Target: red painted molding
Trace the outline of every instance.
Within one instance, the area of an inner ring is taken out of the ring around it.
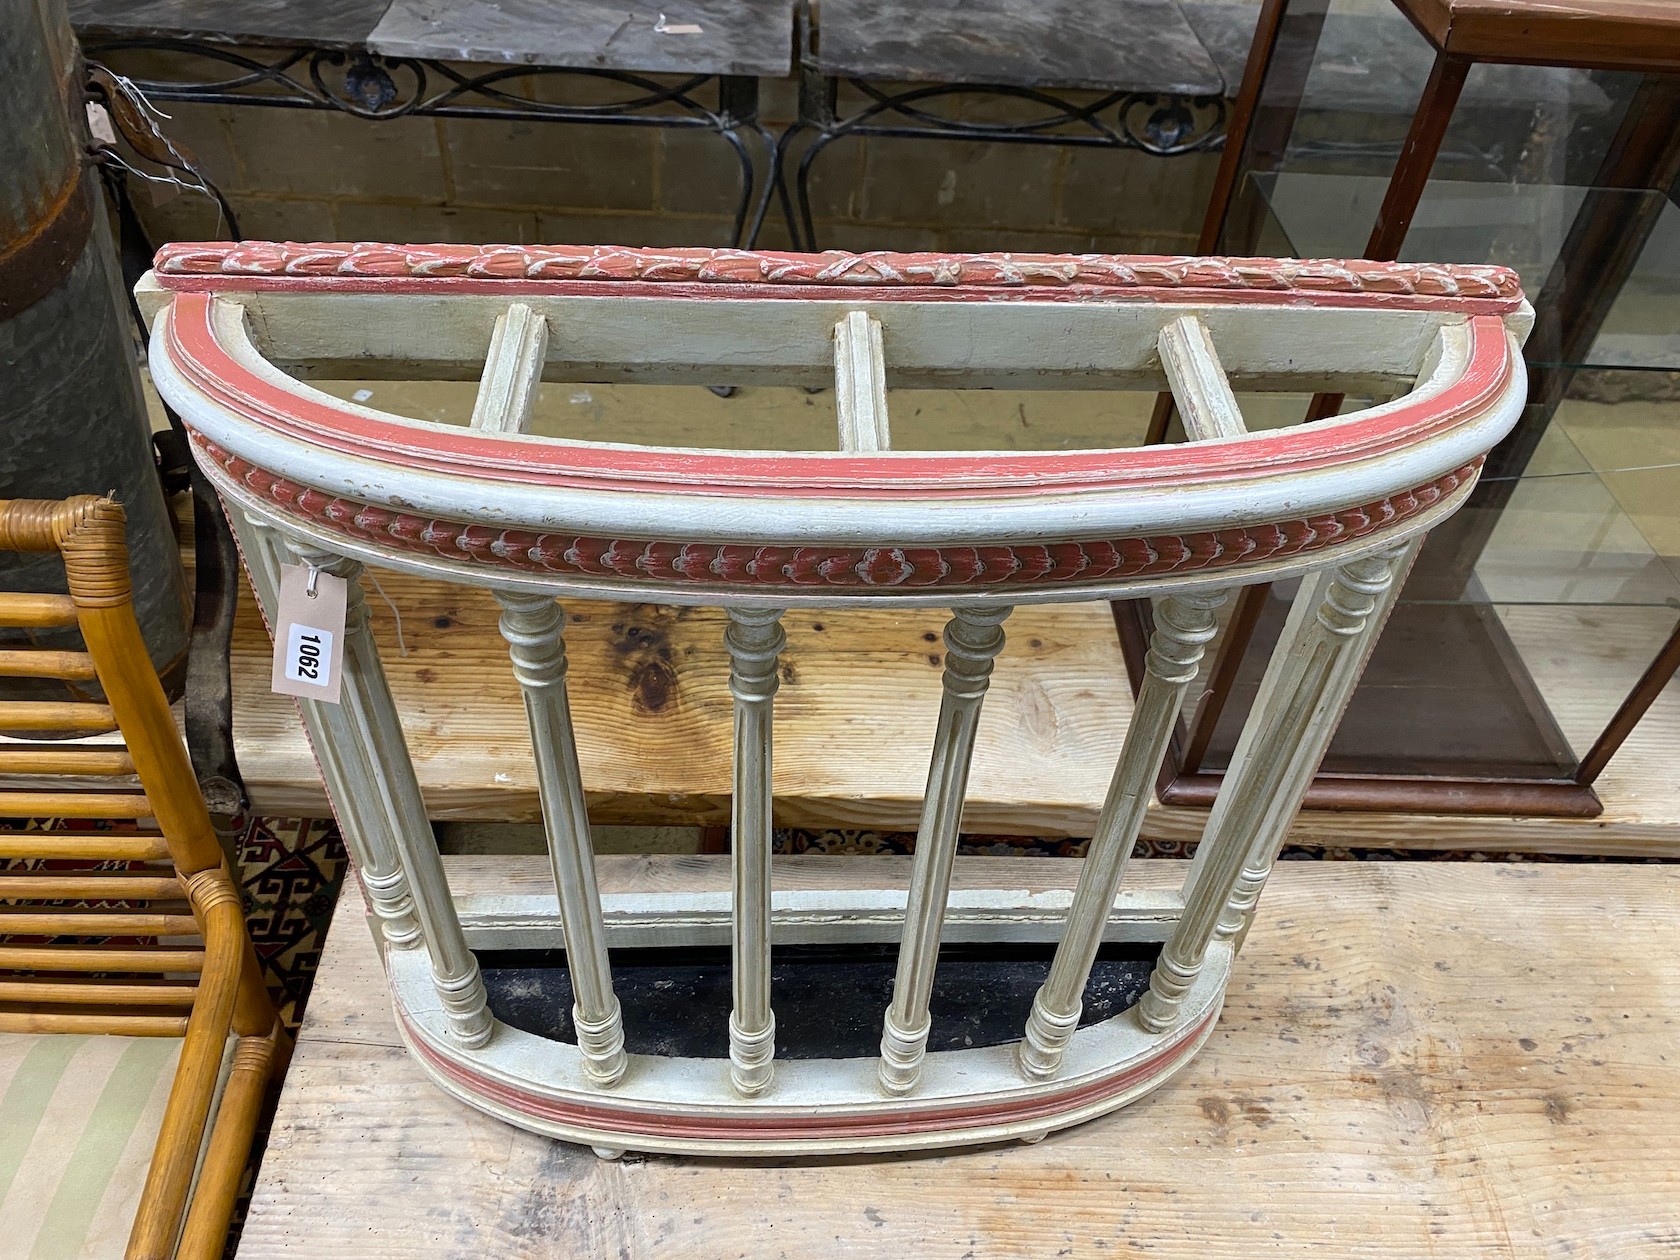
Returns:
[[[1502,314],[1517,310],[1523,298],[1517,274],[1503,267],[1389,263],[1360,260],[1301,260],[1108,255],[873,253],[805,254],[725,249],[638,249],[612,246],[477,245],[399,245],[364,243],[212,242],[167,244],[156,255],[155,270],[163,287],[180,291],[250,288],[364,288],[506,292],[524,282],[580,282],[597,292],[607,282],[618,291],[647,288],[671,296],[833,296],[836,290],[869,289],[873,298],[995,300],[1000,291],[1020,297],[1331,303],[1337,305],[1444,306],[1469,313]]]
[[[773,456],[622,448],[480,433],[455,427],[414,425],[373,417],[330,400],[306,397],[260,377],[231,355],[217,337],[209,294],[177,295],[168,324],[168,351],[183,375],[204,394],[258,426],[291,436],[324,451],[455,476],[520,484],[740,497],[845,495],[859,497],[930,499],[1041,494],[1050,490],[1143,489],[1269,479],[1336,468],[1398,451],[1454,428],[1482,410],[1509,384],[1513,363],[1503,323],[1490,315],[1470,318],[1471,359],[1462,377],[1434,398],[1409,400],[1385,412],[1348,421],[1261,433],[1237,442],[1181,444],[1101,451],[1005,453],[880,453],[863,457],[778,454]]]
[[[1350,542],[1396,527],[1476,477],[1480,459],[1410,491],[1336,513],[1221,531],[1046,544],[938,547],[761,545],[606,539],[497,528],[407,514],[302,486],[258,467],[195,435],[194,445],[204,462],[223,471],[247,490],[290,515],[344,537],[425,556],[513,570],[674,584],[846,589],[921,588],[1003,588],[1107,582],[1130,577],[1198,572],[1292,556]]]
[[[1167,1071],[1188,1056],[1218,1012],[1211,1012],[1148,1059],[1115,1074],[1060,1093],[1025,1098],[1005,1098],[993,1103],[967,1103],[884,1114],[833,1114],[817,1108],[790,1113],[730,1117],[649,1112],[629,1105],[602,1105],[561,1100],[526,1090],[471,1070],[437,1052],[418,1033],[399,1006],[399,1017],[410,1030],[409,1041],[421,1058],[469,1092],[536,1119],[582,1128],[660,1137],[705,1140],[814,1140],[970,1129],[1056,1117],[1117,1094]]]

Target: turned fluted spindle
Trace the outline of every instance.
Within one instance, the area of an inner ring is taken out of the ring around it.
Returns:
[[[1227,595],[1224,591],[1168,597],[1157,608],[1144,677],[1123,746],[1087,854],[1047,980],[1037,992],[1016,1057],[1023,1074],[1034,1079],[1048,1079],[1057,1073],[1081,1015],[1083,994],[1144,817],[1153,786],[1187,690],[1196,677],[1205,647],[1217,632],[1216,612]]]
[[[543,820],[561,914],[561,925],[574,999],[572,1017],[587,1077],[605,1087],[620,1081],[627,1067],[620,1005],[614,993],[583,786],[567,692],[563,610],[555,599],[542,595],[498,591],[495,595],[503,610],[499,623],[525,703],[537,767]]]
[[[1363,636],[1363,644],[1341,668],[1352,669],[1355,678],[1345,686],[1350,694],[1417,553],[1415,546],[1398,548],[1345,567],[1330,587],[1319,617],[1352,627],[1338,633]],[[1242,869],[1222,909],[1216,931],[1217,938],[1233,940],[1240,947],[1301,797],[1297,792],[1287,814],[1279,814],[1276,804],[1266,813],[1246,849]],[[1341,711],[1340,707],[1330,716],[1331,728],[1319,747],[1305,776],[1302,792],[1315,773]],[[1375,601],[1371,611],[1364,613],[1365,626],[1353,626],[1365,599]]]
[[[1005,644],[1001,626],[1011,610],[1007,608],[955,610],[944,631],[945,654],[941,702],[913,862],[904,929],[901,937],[892,1001],[884,1017],[879,1077],[882,1088],[893,1095],[911,1091],[919,1080],[931,1025],[929,1007],[963,805],[979,717],[996,657]]]
[[[477,960],[467,945],[440,858],[406,740],[372,634],[360,580],[360,562],[296,543],[288,545],[298,562],[312,565],[346,579],[348,597],[340,712],[345,745],[372,750],[377,768],[373,783],[409,886],[433,978],[451,1037],[465,1048],[476,1048],[489,1042],[494,1026]]]
[[[406,875],[393,838],[392,824],[375,789],[376,776],[369,749],[354,736],[342,707],[300,698],[297,703],[347,848],[370,902],[378,932],[394,948],[414,948],[422,942]],[[265,616],[273,621],[279,597],[280,564],[290,558],[278,533],[234,510],[229,515]]]
[[[1209,818],[1197,862],[1187,883],[1183,912],[1152,973],[1150,987],[1136,1008],[1140,1024],[1149,1032],[1166,1032],[1178,1024],[1184,997],[1196,981],[1222,920],[1242,885],[1249,854],[1265,852],[1267,869],[1318,767],[1415,550],[1415,543],[1387,550],[1315,575],[1303,583]],[[1248,906],[1257,898],[1264,874],[1254,884]]]
[[[772,1007],[770,962],[773,699],[779,684],[779,656],[786,643],[779,610],[731,609],[725,639],[731,662],[730,685],[734,707],[734,758],[732,812],[733,931],[732,936],[733,1007],[729,1022],[731,1079],[736,1092],[749,1097],[762,1093],[770,1084],[774,1068],[775,1019]]]

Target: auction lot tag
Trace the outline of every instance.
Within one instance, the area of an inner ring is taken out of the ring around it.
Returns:
[[[275,622],[272,690],[279,694],[336,704],[340,700],[347,593],[346,580],[308,565],[281,565],[281,585]]]

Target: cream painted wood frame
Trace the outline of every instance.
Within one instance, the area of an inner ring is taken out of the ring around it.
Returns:
[[[617,248],[251,244],[170,245],[138,289],[155,327],[151,370],[229,508],[255,589],[272,612],[280,563],[299,559],[351,579],[343,704],[299,706],[372,909],[404,1038],[439,1086],[489,1114],[598,1148],[747,1156],[916,1149],[1040,1136],[1114,1109],[1161,1084],[1211,1034],[1236,954],[1277,851],[1423,534],[1462,504],[1526,395],[1519,345],[1533,319],[1512,272],[1496,268],[1301,261],[1085,256],[810,255]],[[736,712],[733,886],[730,894],[600,895],[564,681],[567,665],[556,595],[724,606]],[[863,603],[950,608],[927,791],[909,887],[776,892],[769,857],[773,717],[784,609]],[[950,886],[975,725],[1014,604],[1143,596],[1160,600],[1144,683],[1087,860],[1071,894]],[[555,880],[553,896],[451,896],[355,580],[364,562],[493,589],[529,714]],[[1184,887],[1172,896],[1124,888],[1124,870],[1172,726],[1232,588],[1293,577],[1304,579]],[[836,449],[814,452],[659,448],[543,438],[525,432],[539,380],[827,385],[837,391]],[[892,450],[887,387],[1172,389],[1192,440],[1151,449],[935,453]],[[897,942],[899,963],[878,1059],[777,1060],[769,978],[772,942]],[[734,980],[728,1059],[627,1054],[610,948],[730,943]],[[929,1053],[929,999],[941,941],[1054,941],[1053,963],[1014,1044]],[[503,1025],[489,1012],[474,950],[564,946],[575,995],[576,1046]],[[422,422],[338,400],[303,383],[308,376],[481,379],[470,428]],[[1164,943],[1147,994],[1133,1010],[1080,1027],[1081,997],[1098,948],[1112,939]],[[1232,388],[1350,391],[1393,401],[1309,427],[1250,435]]]

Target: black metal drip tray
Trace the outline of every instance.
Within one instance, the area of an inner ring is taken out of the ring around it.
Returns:
[[[777,1057],[784,1059],[872,1057],[878,1054],[882,1016],[891,997],[897,951],[893,945],[785,946],[776,948],[772,969],[773,1002],[777,1023]],[[727,1058],[727,1019],[732,1004],[727,949],[641,949],[613,951],[614,986],[622,1007],[627,1049],[639,1055]],[[1036,991],[1047,975],[1052,945],[953,945],[942,949],[931,1002],[933,1052],[1017,1042]],[[545,1038],[575,1044],[572,991],[563,951],[481,951],[478,955],[492,1011],[504,1023]],[[1151,943],[1103,946],[1087,986],[1081,1026],[1106,1020],[1134,1004],[1144,991],[1161,946]]]

